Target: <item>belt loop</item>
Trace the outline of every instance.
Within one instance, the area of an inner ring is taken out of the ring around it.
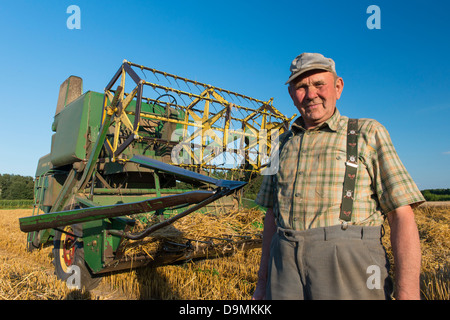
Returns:
[[[278,225],[277,228],[277,234],[280,235],[282,234],[282,231],[280,227]],[[283,233],[284,235],[284,232]]]

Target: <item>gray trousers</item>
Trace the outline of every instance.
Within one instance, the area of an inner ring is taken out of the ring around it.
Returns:
[[[346,230],[342,230],[341,225],[298,231],[279,228],[272,238],[269,265],[266,298],[276,300],[321,300],[360,299],[364,300],[383,299],[390,299],[393,291],[392,281],[388,273],[389,269],[389,262],[384,248],[381,243],[381,227],[366,227],[349,225]]]

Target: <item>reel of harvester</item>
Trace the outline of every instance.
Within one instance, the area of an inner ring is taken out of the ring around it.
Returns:
[[[125,149],[136,141],[145,142],[144,154],[153,155],[154,152],[166,155],[167,162],[175,165],[192,169],[199,172],[217,169],[239,172],[238,176],[245,172],[258,172],[268,161],[272,140],[270,135],[280,134],[287,130],[290,122],[295,116],[288,118],[279,112],[273,105],[273,99],[265,101],[158,70],[129,62],[125,60],[105,89],[105,107],[112,101],[117,90],[130,85],[129,93],[119,92],[119,102],[115,110],[115,116],[111,123],[110,135],[105,144],[112,161],[118,160]],[[149,81],[152,75],[155,81]],[[140,78],[141,73],[146,79]],[[150,144],[154,148],[147,148]]]
[[[180,219],[194,212],[207,212],[216,207],[235,207],[240,201],[240,190],[253,177],[261,173],[268,161],[268,155],[275,146],[278,135],[285,131],[294,116],[287,118],[274,108],[272,99],[265,101],[132,63],[125,60],[106,87],[103,94],[91,91],[81,94],[81,78],[70,77],[61,86],[54,123],[51,152],[39,160],[35,183],[35,203],[33,215],[19,219],[21,231],[28,233],[28,249],[52,243],[56,275],[63,280],[68,279],[76,265],[80,273],[81,286],[90,289],[98,283],[96,276],[110,272],[144,266],[164,265],[184,260],[216,256],[261,245],[261,234],[220,234],[202,239],[171,239],[166,234],[165,241],[150,254],[145,250],[131,256],[126,254],[126,248],[131,241],[136,248],[158,232],[167,233],[167,228]],[[136,232],[136,224],[145,226]]]

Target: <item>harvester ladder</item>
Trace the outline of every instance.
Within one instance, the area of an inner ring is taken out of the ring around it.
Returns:
[[[46,172],[37,177],[39,178],[35,180],[34,185],[35,194],[34,197],[33,211],[32,215],[39,214],[39,209],[43,209],[42,204],[44,199],[44,195],[47,188],[44,177],[47,173],[48,172]]]

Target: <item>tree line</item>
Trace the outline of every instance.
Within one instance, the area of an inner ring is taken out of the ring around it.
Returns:
[[[422,191],[421,191],[426,201],[450,201],[450,189],[427,189]]]
[[[34,196],[34,178],[29,176],[24,176],[12,174],[0,174],[0,200],[32,200]]]
[[[0,174],[0,200],[32,200],[34,195],[34,178],[30,176],[24,176],[12,174]],[[424,197],[428,201],[450,201],[450,188],[446,189],[428,189],[421,191]],[[251,178],[252,181],[244,189],[245,196],[252,199],[256,198],[256,194],[258,193],[262,178],[261,176]],[[213,172],[215,176],[220,179],[229,179],[235,177],[228,176],[230,173]]]

